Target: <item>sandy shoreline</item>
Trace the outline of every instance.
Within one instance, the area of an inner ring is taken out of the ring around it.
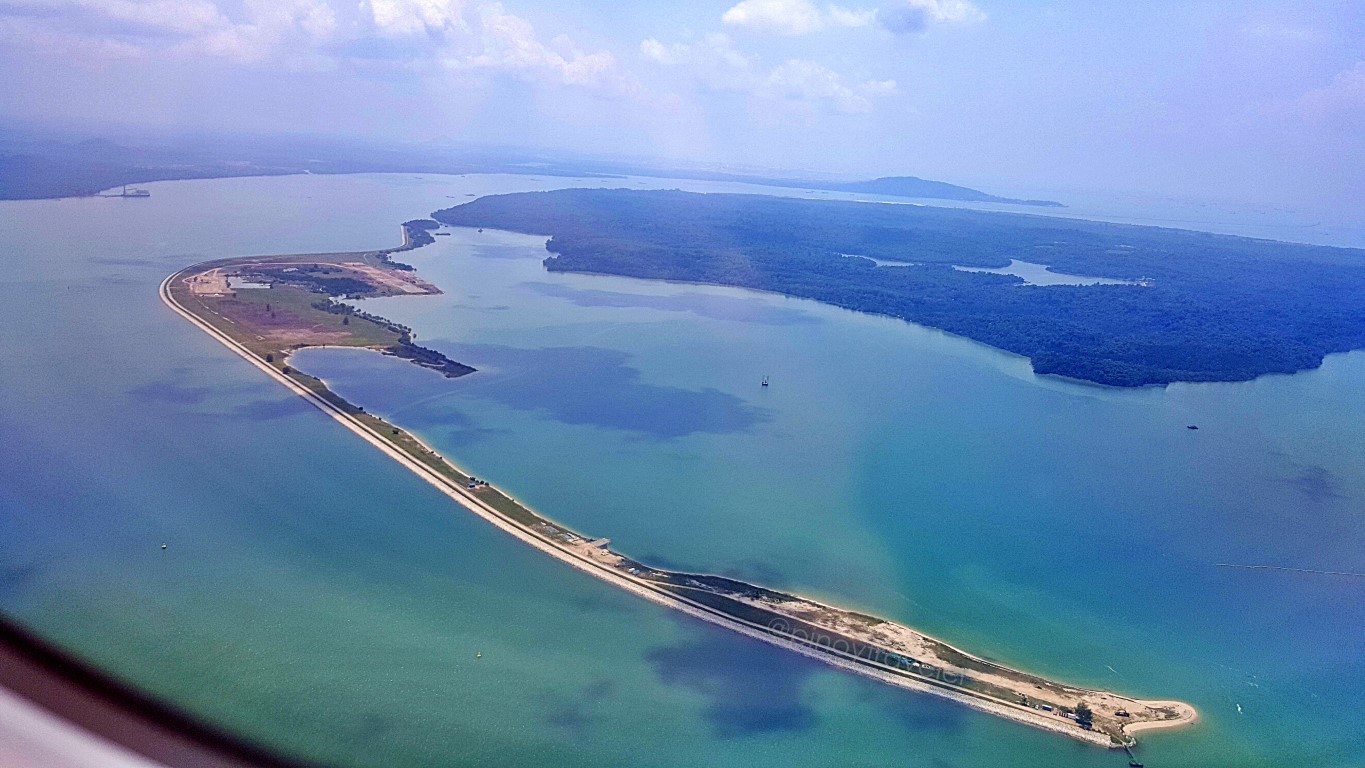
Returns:
[[[478,495],[417,461],[383,435],[264,362],[244,346],[181,306],[171,292],[172,281],[206,265],[194,265],[165,278],[160,287],[160,297],[170,308],[297,395],[301,397],[442,492],[459,505],[535,549],[642,598],[782,648],[882,682],[956,701],[975,709],[1103,747],[1116,748],[1121,746],[1104,733],[1079,728],[1072,720],[960,688],[943,686],[870,664],[867,660],[825,646],[808,644],[666,590],[614,566],[620,561],[620,556],[607,550],[556,545],[488,505]],[[1182,714],[1177,720],[1137,722],[1123,728],[1125,734],[1186,725],[1198,719],[1192,707],[1179,702],[1156,702],[1135,700],[1108,694],[1137,705],[1169,705]],[[435,450],[405,431],[405,435],[435,455]],[[448,459],[440,458],[441,462],[468,476]]]

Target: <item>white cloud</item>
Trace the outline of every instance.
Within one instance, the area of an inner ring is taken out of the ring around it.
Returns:
[[[986,14],[968,0],[909,0],[910,5],[923,8],[933,21],[943,23],[978,23],[986,20]]]
[[[876,19],[877,13],[876,9],[858,10],[853,10],[834,5],[830,5],[827,10],[826,17],[830,25],[842,27],[862,27],[871,25]]]
[[[240,62],[258,62],[286,50],[286,61],[297,62],[313,55],[312,46],[330,39],[338,25],[332,8],[321,0],[243,0],[232,19],[209,0],[9,0],[0,6],[0,20],[11,28],[22,24],[28,33],[17,39],[49,54],[61,49],[88,57],[90,64],[104,58],[222,58]]]
[[[824,25],[818,9],[807,0],[743,0],[722,14],[722,22],[728,25],[785,35],[800,35],[812,32]]]
[[[204,30],[160,52],[175,58],[186,59],[209,57],[223,58],[242,63],[278,62],[294,68],[318,69],[331,66],[315,47],[332,39],[338,27],[338,21],[331,7],[321,0],[246,0],[242,5],[243,21],[231,22],[222,16],[222,22]]]
[[[726,91],[751,90],[758,64],[756,59],[737,50],[730,37],[722,33],[713,33],[692,44],[665,44],[651,38],[641,42],[641,54],[647,60],[659,64],[684,68],[689,75],[703,85],[713,90]]]
[[[733,41],[725,34],[711,34],[697,42],[689,44],[665,44],[651,38],[640,43],[641,55],[647,60],[683,71],[700,85],[710,90],[745,93],[769,105],[823,108],[842,113],[857,113],[871,111],[875,99],[892,94],[896,89],[895,81],[887,80],[847,84],[839,73],[819,63],[807,60],[792,59],[770,69],[764,69],[755,57],[747,55],[735,48]]]
[[[221,59],[241,64],[266,64],[287,69],[386,68],[400,67],[430,75],[455,72],[511,75],[525,80],[602,89],[617,94],[633,94],[635,87],[608,51],[582,51],[564,35],[545,43],[531,24],[492,0],[219,0],[137,0],[0,0],[0,35],[46,54],[66,50],[95,62],[114,58]],[[379,62],[365,51],[396,49],[404,55]]]
[[[861,113],[870,111],[873,105],[872,98],[893,94],[897,88],[894,81],[869,81],[854,85],[845,84],[841,76],[832,70],[816,62],[792,59],[787,61],[770,71],[759,85],[759,92],[771,98],[810,104],[827,103],[837,111],[845,113]]]
[[[968,0],[898,0],[877,10],[877,22],[885,29],[897,34],[908,34],[921,32],[934,24],[971,24],[986,21],[986,14]]]
[[[460,0],[369,0],[368,4],[375,27],[384,35],[411,35],[462,26],[465,4]]]
[[[142,46],[116,39],[92,37],[76,34],[69,30],[53,28],[36,22],[31,18],[13,16],[0,18],[0,49],[20,50],[20,46],[27,46],[79,67],[117,60],[142,59],[147,56]]]
[[[179,34],[193,34],[228,24],[227,20],[213,3],[202,0],[85,0],[7,0],[0,8],[0,14],[6,9],[33,19],[54,19],[78,29],[88,29],[90,21],[98,21],[107,32],[116,35],[160,33]]]
[[[674,48],[677,46],[667,46],[652,37],[641,42],[640,49],[642,56],[651,61],[662,64],[677,64]]]
[[[791,36],[803,35],[830,27],[858,27],[870,25],[877,15],[875,10],[855,11],[832,5],[822,11],[809,0],[742,0],[722,15],[722,22],[727,25],[775,34]]]
[[[618,72],[617,62],[609,51],[586,53],[580,50],[565,36],[556,37],[548,46],[540,40],[532,25],[523,18],[507,13],[500,3],[489,3],[477,9],[476,18],[470,20],[471,35],[448,48],[442,63],[451,70],[470,69],[511,73],[527,78],[571,85],[601,87],[616,90],[631,90],[631,83]]]
[[[1365,61],[1358,61],[1352,68],[1338,73],[1328,84],[1305,93],[1298,101],[1297,106],[1307,118],[1317,123],[1340,123],[1365,126]]]
[[[984,21],[987,15],[969,0],[897,0],[880,8],[852,9],[836,5],[828,5],[822,10],[811,0],[743,0],[722,14],[722,22],[729,26],[778,35],[797,36],[837,27],[864,27],[876,24],[896,34],[918,33],[935,24],[969,24]]]

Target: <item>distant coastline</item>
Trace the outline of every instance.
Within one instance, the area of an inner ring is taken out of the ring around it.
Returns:
[[[1195,722],[1196,710],[1182,702],[1137,700],[1109,692],[1066,685],[990,662],[905,626],[731,579],[657,569],[610,550],[608,540],[585,536],[532,510],[485,481],[474,478],[414,436],[336,395],[324,382],[290,367],[287,354],[302,347],[338,344],[384,350],[398,327],[371,314],[333,310],[330,295],[424,295],[440,291],[389,259],[391,253],[417,246],[413,235],[429,231],[425,224],[405,223],[403,246],[385,251],[221,259],[189,267],[164,279],[159,295],[171,309],[473,513],[534,548],[641,597],[760,640],[893,685],[944,697],[993,714],[1111,749],[1133,744],[1136,728],[1172,728]],[[433,369],[464,376],[474,369],[447,360]],[[232,280],[249,280],[253,288],[233,289]]]
[[[265,144],[237,145],[226,151],[213,148],[126,147],[108,140],[92,139],[73,143],[28,142],[8,147],[0,140],[0,200],[41,199],[94,196],[114,187],[160,181],[307,174],[399,173],[461,174],[494,173],[566,177],[622,178],[627,175],[741,183],[786,188],[870,194],[923,199],[1052,207],[1063,207],[1055,201],[1013,199],[962,186],[910,176],[898,176],[856,181],[835,181],[652,166],[588,160],[530,164],[514,156],[491,156],[473,151],[452,151],[448,148],[298,147],[279,148]]]

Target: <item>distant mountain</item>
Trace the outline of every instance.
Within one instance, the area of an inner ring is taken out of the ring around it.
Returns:
[[[584,161],[588,166],[607,173],[655,177],[692,179],[742,183],[782,188],[880,195],[915,198],[1050,207],[1065,207],[1062,203],[1048,200],[1007,198],[991,194],[972,188],[910,176],[882,177],[870,180],[847,182],[798,178],[762,176],[729,171],[719,171],[684,168],[668,168],[620,163]]]
[[[572,177],[597,177],[627,175],[734,182],[785,188],[971,202],[1060,207],[1056,201],[1009,199],[966,187],[908,176],[849,182],[765,176],[692,168],[669,168],[590,158],[560,157],[510,149],[477,149],[443,136],[420,144],[392,145],[311,138],[189,137],[128,146],[102,138],[63,141],[5,131],[0,125],[0,199],[43,198],[90,195],[120,185],[166,180],[308,173],[504,173]]]
[[[883,177],[867,181],[821,185],[814,188],[857,193],[976,202],[986,202],[1049,207],[1064,207],[1061,203],[1047,200],[1017,199],[1001,197],[970,188],[939,181],[929,180],[911,176]]]

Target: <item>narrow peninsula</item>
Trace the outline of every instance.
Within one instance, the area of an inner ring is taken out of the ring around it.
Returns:
[[[1108,748],[1131,747],[1138,731],[1186,725],[1198,717],[1193,707],[1178,701],[1142,700],[1107,691],[1069,685],[991,662],[904,625],[756,585],[713,575],[681,573],[650,566],[611,549],[609,540],[585,535],[528,508],[498,488],[472,476],[413,435],[335,394],[321,381],[289,366],[289,354],[307,346],[338,345],[369,348],[405,358],[445,376],[466,376],[475,370],[415,343],[411,330],[335,300],[346,297],[430,295],[440,290],[417,277],[412,268],[393,261],[390,255],[431,240],[431,225],[421,219],[403,225],[404,245],[384,251],[254,257],[211,261],[186,268],[164,279],[159,295],[171,309],[473,513],[531,547],[638,596],[745,635],[896,686],[937,695],[1012,720]]]

